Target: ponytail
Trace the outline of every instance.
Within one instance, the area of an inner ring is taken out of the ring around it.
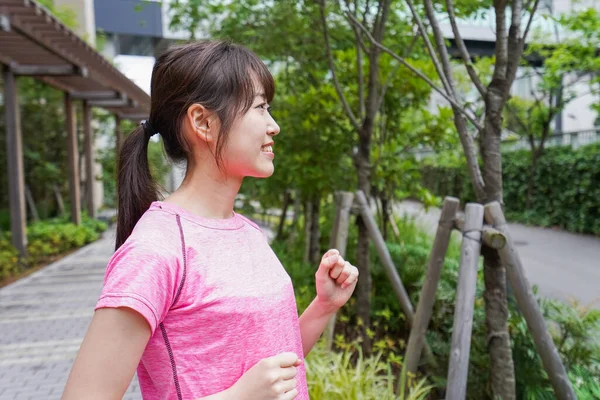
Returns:
[[[143,214],[149,207],[153,201],[158,200],[158,192],[157,185],[153,180],[150,172],[148,160],[148,145],[150,137],[154,132],[147,132],[152,127],[147,122],[136,128],[125,140],[119,152],[117,172],[118,212],[116,241],[115,248],[117,249],[127,240],[136,224]]]

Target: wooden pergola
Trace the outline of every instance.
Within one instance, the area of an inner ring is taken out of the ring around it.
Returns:
[[[9,197],[12,243],[23,256],[27,252],[25,192],[23,162],[22,136],[16,80],[18,76],[32,76],[64,92],[68,156],[69,184],[72,221],[77,224],[81,223],[77,127],[74,101],[83,101],[83,116],[86,182],[86,202],[88,213],[95,216],[93,181],[94,140],[91,125],[91,107],[101,107],[113,113],[116,119],[117,151],[124,138],[119,123],[124,119],[140,120],[148,117],[150,102],[150,96],[115,68],[108,60],[58,20],[45,8],[32,0],[0,0],[0,62],[3,66],[4,100],[6,119],[6,135],[9,182]]]

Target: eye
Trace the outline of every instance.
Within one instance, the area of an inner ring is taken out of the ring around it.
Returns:
[[[260,104],[255,108],[257,108],[268,111],[270,113],[272,108],[265,102]]]

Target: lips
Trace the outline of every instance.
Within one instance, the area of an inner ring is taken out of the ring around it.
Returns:
[[[261,149],[262,152],[269,153],[273,153],[273,143],[268,143],[270,144],[263,145]]]

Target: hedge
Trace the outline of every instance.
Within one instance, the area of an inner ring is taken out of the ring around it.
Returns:
[[[504,198],[507,215],[510,220],[549,227],[558,227],[574,232],[600,235],[600,144],[595,144],[575,149],[564,147],[547,148],[539,159],[534,177],[535,187],[530,209],[526,207],[526,198],[529,178],[530,152],[525,150],[503,154],[503,166]],[[452,165],[440,165],[436,163],[423,166],[421,170],[424,186],[440,197],[450,195],[460,198],[462,202],[475,201],[475,196],[466,172],[466,167],[463,162]]]
[[[107,229],[107,225],[103,222],[95,220],[82,215],[82,224],[74,225],[65,218],[58,218],[50,220],[35,222],[27,227],[28,245],[28,257],[20,259],[17,251],[11,244],[11,237],[10,232],[0,233],[0,280],[16,275],[28,268],[37,264],[47,261],[50,257],[58,255],[92,242],[98,239],[101,233]]]

